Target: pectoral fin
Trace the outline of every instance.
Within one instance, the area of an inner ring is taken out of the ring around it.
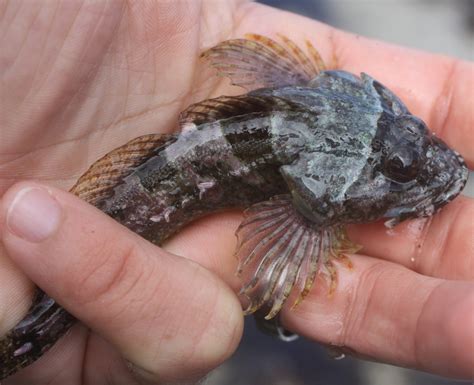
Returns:
[[[337,272],[332,260],[340,260],[350,267],[350,262],[344,253],[355,252],[358,248],[348,240],[343,230],[339,227],[323,229],[317,227],[299,213],[294,207],[290,195],[281,195],[255,205],[245,211],[245,219],[237,230],[238,244],[236,254],[239,260],[238,274],[243,277],[243,285],[240,293],[249,303],[244,313],[249,314],[257,311],[266,313],[265,319],[271,319],[277,315],[296,286],[299,294],[294,304],[295,307],[310,291],[318,272],[326,275],[329,282],[329,292],[333,293],[337,282]]]

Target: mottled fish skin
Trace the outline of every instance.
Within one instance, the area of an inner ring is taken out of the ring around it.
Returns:
[[[321,58],[308,42],[311,60],[286,37],[282,46],[265,37],[250,35],[248,40],[238,39],[224,42],[204,54],[222,74],[229,76],[234,84],[251,88],[249,93],[236,97],[225,97],[204,101],[189,107],[180,117],[181,133],[167,136],[150,135],[135,139],[96,162],[74,187],[72,192],[94,205],[128,228],[158,246],[188,223],[204,215],[229,208],[257,207],[243,224],[257,223],[260,204],[276,228],[288,218],[300,240],[289,239],[281,247],[282,253],[296,265],[285,265],[285,259],[270,260],[277,275],[263,271],[263,285],[248,283],[244,291],[258,299],[250,305],[250,312],[264,309],[272,317],[277,314],[295,284],[302,281],[301,300],[310,289],[322,259],[332,280],[335,273],[330,258],[341,258],[345,250],[351,250],[339,228],[345,224],[365,222],[385,218],[391,226],[405,219],[431,215],[460,193],[467,179],[467,168],[461,156],[431,134],[421,120],[413,116],[402,102],[388,89],[365,73],[358,76],[342,71],[324,70]],[[74,323],[74,318],[40,290],[26,318],[0,341],[0,380],[33,362],[52,346]],[[285,273],[284,286],[266,287],[279,279]],[[302,217],[291,223],[292,210]],[[268,249],[259,256],[269,259]],[[253,235],[244,228],[240,233]],[[252,85],[264,87],[252,90]]]
[[[98,207],[121,223],[152,242],[159,244],[184,225],[203,215],[223,209],[235,207],[245,207],[286,191],[285,185],[278,170],[282,162],[272,149],[271,116],[252,117],[245,116],[238,119],[229,119],[201,125],[198,129],[185,132],[178,136],[176,141],[159,154],[147,160],[123,180],[120,186],[114,189],[113,196],[99,203]],[[303,119],[299,116],[295,115],[294,123]],[[277,138],[279,140],[288,142],[288,138]]]
[[[295,204],[306,217],[323,226],[345,223],[362,223],[387,218],[387,224],[392,226],[405,219],[432,215],[459,194],[467,182],[468,169],[461,155],[451,149],[440,139],[431,134],[423,121],[411,114],[403,103],[389,90],[380,83],[363,72],[360,78],[344,71],[324,71],[309,83],[310,87],[288,87],[255,90],[249,94],[271,95],[297,101],[316,113],[318,118],[310,128],[312,138],[298,160],[280,169],[293,195]]]
[[[204,124],[193,130],[189,130],[168,140],[168,146],[142,163],[120,181],[115,187],[108,191],[107,198],[95,202],[95,206],[147,240],[159,245],[189,222],[204,215],[221,210],[236,207],[243,208],[287,191],[278,167],[294,158],[301,149],[303,140],[297,136],[284,133],[274,136],[272,132],[279,132],[278,127],[288,124],[304,127],[311,124],[310,117],[289,111],[282,111],[278,119],[272,114],[256,113]],[[32,363],[53,345],[74,323],[74,318],[49,297],[40,291],[37,298],[42,298],[41,312],[30,310],[29,315],[0,342],[0,379],[7,377],[19,369]],[[282,147],[286,145],[293,150],[283,153],[275,153],[272,143]]]

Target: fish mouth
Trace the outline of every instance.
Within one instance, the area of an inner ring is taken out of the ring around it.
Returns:
[[[469,171],[464,159],[458,152],[451,150],[446,155],[445,160],[448,166],[449,173],[450,177],[448,182],[437,195],[432,203],[436,210],[437,211],[458,196],[464,188],[467,182],[469,174]]]
[[[433,196],[425,198],[414,207],[418,217],[426,217],[434,214],[458,196],[464,188],[467,182],[469,171],[463,157],[455,151],[450,150],[445,156],[445,162],[448,167],[443,173],[445,178],[440,179],[442,180],[449,176],[449,179],[444,183],[438,187],[437,192]]]
[[[442,140],[432,134],[429,139],[430,144],[428,147],[424,156],[426,163],[420,176],[419,182],[425,185],[427,189],[425,197],[415,205],[415,209],[419,216],[428,216],[433,214],[450,202],[459,195],[466,185],[469,173],[467,166],[463,157],[456,151],[452,149]]]

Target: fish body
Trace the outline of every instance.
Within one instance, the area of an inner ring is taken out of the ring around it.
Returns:
[[[214,121],[200,123],[171,138],[163,150],[145,160],[113,189],[113,195],[97,203],[97,207],[137,233],[158,244],[187,223],[201,216],[222,209],[237,207],[245,208],[280,194],[292,194],[294,204],[303,215],[322,228],[342,224],[368,222],[383,218],[401,220],[409,214],[412,218],[431,215],[464,187],[467,170],[461,156],[431,134],[423,122],[408,112],[398,99],[387,99],[388,89],[364,73],[361,79],[343,71],[324,71],[309,83],[309,87],[293,86],[257,89],[244,97],[224,98],[216,102],[216,109],[223,109],[225,114]],[[254,104],[241,111],[241,102]],[[396,102],[400,112],[389,106]],[[400,170],[392,163],[402,161]]]
[[[208,50],[204,55],[220,73],[231,78],[233,84],[252,88],[245,95],[210,99],[194,104],[184,111],[179,118],[181,132],[170,135],[151,134],[136,138],[97,161],[79,180],[71,191],[149,241],[159,245],[188,223],[210,213],[234,207],[246,209],[245,218],[237,231],[238,241],[239,272],[243,281],[241,294],[246,304],[246,313],[256,313],[268,320],[276,316],[294,290],[298,293],[297,304],[306,296],[318,272],[328,277],[331,291],[335,289],[336,271],[333,261],[349,262],[344,254],[356,250],[343,231],[344,225],[384,219],[389,227],[403,220],[431,215],[460,193],[467,179],[467,168],[461,156],[431,134],[423,122],[411,114],[401,100],[378,81],[365,74],[358,76],[344,71],[326,70],[317,51],[309,44],[310,58],[288,39],[282,37],[284,46],[258,35],[250,35],[248,39],[230,40]],[[74,318],[39,290],[33,306],[23,321],[0,342],[0,380],[37,359],[74,323]]]

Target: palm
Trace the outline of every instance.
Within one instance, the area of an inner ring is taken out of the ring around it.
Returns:
[[[1,120],[2,138],[0,145],[0,195],[15,182],[24,179],[35,179],[68,189],[83,171],[100,156],[130,139],[145,133],[168,132],[174,129],[178,113],[190,103],[211,96],[236,91],[209,78],[210,72],[202,72],[198,60],[200,49],[248,31],[271,35],[282,31],[298,40],[310,38],[326,58],[336,57],[339,66],[353,72],[365,71],[382,81],[399,94],[416,114],[421,115],[436,132],[449,125],[456,129],[444,130],[441,135],[467,157],[468,164],[473,162],[471,144],[464,140],[472,128],[472,114],[449,114],[450,108],[439,108],[451,93],[451,101],[460,103],[472,87],[468,82],[461,85],[461,76],[471,68],[449,60],[411,52],[352,37],[320,24],[242,1],[224,1],[180,2],[86,2],[42,3],[22,7],[17,3],[8,5],[0,24],[6,49],[2,54]],[[453,279],[472,279],[474,273],[469,268],[469,213],[473,204],[467,200],[461,200],[443,213],[442,220],[435,220],[422,253],[435,258],[422,259],[415,267],[410,261],[415,241],[402,231],[394,237],[387,236],[380,226],[353,229],[354,240],[364,245],[364,253],[404,265],[429,276]],[[79,326],[60,342],[57,350],[15,376],[15,384],[30,383],[32,378],[55,379],[50,384],[98,383],[110,378],[113,383],[131,383],[125,363],[110,345],[84,327]],[[390,352],[385,352],[384,333],[379,333],[369,340],[362,334],[349,333],[325,324],[324,316],[332,312],[350,325],[354,316],[344,304],[356,300],[348,289],[331,302],[316,290],[295,312],[284,312],[285,320],[298,332],[327,343],[336,341],[393,362],[412,365],[412,351],[401,357],[398,352],[408,349],[403,341]],[[168,244],[168,250],[195,259],[231,283],[235,266],[231,253],[235,242],[233,231],[241,218],[236,212],[207,219],[181,233]],[[386,289],[390,280],[405,279],[404,270],[399,265],[400,277],[385,277],[394,270],[386,263],[362,257],[356,260],[356,272],[350,276],[344,273],[343,282],[357,287],[359,298],[369,297],[375,285],[385,285],[380,295],[392,296]],[[25,281],[3,254],[0,272],[0,280],[7,283],[0,293],[0,301],[19,318],[27,303],[20,309],[11,293],[25,292]],[[376,324],[386,309],[368,306],[355,314],[365,314]],[[448,238],[441,244],[433,241],[451,226],[452,239]],[[6,330],[16,322],[11,316],[1,330]],[[404,57],[404,67],[393,61],[393,57]],[[419,297],[419,303],[413,302],[411,310],[428,299]],[[430,62],[431,72],[425,72],[425,62]],[[395,314],[391,320],[395,325],[399,316]],[[410,275],[410,285],[418,282]],[[278,25],[285,25],[285,31],[278,30]],[[212,250],[205,247],[212,240]],[[439,284],[433,279],[430,288]]]
[[[52,29],[41,28],[33,33],[20,45],[15,44],[14,38],[22,38],[16,30],[6,28],[5,39],[12,39],[12,48],[5,62],[13,65],[5,70],[2,99],[3,139],[0,145],[0,194],[17,179],[34,178],[67,187],[100,155],[132,138],[145,133],[172,131],[178,112],[195,97],[192,92],[206,95],[210,87],[204,88],[195,67],[204,39],[209,44],[222,40],[224,32],[207,23],[206,34],[199,30],[203,20],[211,18],[209,6],[200,7],[198,3],[175,5],[165,2],[146,6],[139,2],[124,3],[120,2],[85,4],[78,1],[61,5],[54,15],[55,4],[36,5],[35,9],[20,9],[26,19],[31,19],[32,23],[52,23]],[[231,6],[222,7],[222,17],[231,19]]]
[[[12,184],[21,179],[36,179],[65,188],[70,187],[80,174],[101,155],[134,137],[150,132],[166,132],[174,129],[178,113],[193,100],[202,99],[209,94],[211,85],[206,85],[195,70],[203,39],[210,45],[225,38],[224,34],[232,31],[220,31],[212,14],[216,5],[201,5],[197,2],[178,4],[164,2],[145,5],[140,2],[119,2],[86,4],[78,1],[59,5],[51,3],[22,8],[16,13],[9,9],[16,20],[23,19],[50,24],[52,28],[41,28],[33,33],[20,46],[13,43],[29,30],[20,31],[7,28],[13,19],[3,18],[4,38],[12,40],[5,64],[15,63],[5,71],[2,87],[2,140],[0,144],[0,196]],[[68,354],[51,354],[44,360],[26,370],[17,377],[17,383],[48,374],[66,365],[71,368],[56,379],[54,383],[73,383],[80,380],[80,367],[84,368],[85,378],[93,384],[100,380],[94,376],[94,367],[104,365],[119,373],[123,363],[108,345],[84,328],[79,327],[62,343],[72,346],[67,349]],[[221,9],[220,18],[232,19],[232,8],[228,2]],[[200,29],[205,20],[210,23],[206,24],[205,34]],[[7,273],[11,274],[11,267],[6,267]]]

